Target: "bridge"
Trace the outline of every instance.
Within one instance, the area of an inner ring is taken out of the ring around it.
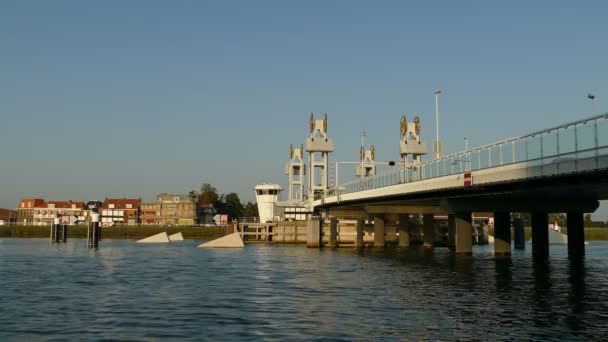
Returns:
[[[522,136],[474,148],[424,162],[419,159],[427,147],[418,139],[419,122],[407,123],[402,117],[402,159],[393,170],[376,174],[374,169],[363,164],[373,162],[373,146],[370,160],[369,151],[362,149],[358,172],[361,176],[330,187],[310,187],[309,198],[311,208],[329,217],[334,235],[336,223],[343,219],[356,219],[357,243],[362,243],[364,221],[373,222],[374,246],[385,246],[385,227],[389,222],[397,226],[399,246],[406,247],[410,246],[410,229],[414,215],[423,216],[423,241],[426,248],[435,248],[435,218],[440,215],[447,216],[447,245],[459,253],[472,254],[472,212],[494,212],[495,254],[511,255],[511,213],[531,213],[532,249],[534,257],[547,257],[549,252],[548,235],[548,213],[567,213],[568,252],[571,257],[584,257],[584,213],[593,212],[599,207],[599,200],[608,199],[608,113],[548,128]],[[327,153],[333,151],[333,142],[325,135],[320,136],[332,146],[318,146],[320,138],[314,141],[314,130],[327,131],[327,117],[321,122],[315,122],[311,113],[311,134],[306,145],[312,139],[317,148],[307,149],[310,154],[310,168],[309,183],[315,183],[314,169],[320,167],[313,154],[317,152],[325,153],[325,166],[321,166],[323,181],[321,185],[327,184]],[[324,125],[321,129],[314,124]]]

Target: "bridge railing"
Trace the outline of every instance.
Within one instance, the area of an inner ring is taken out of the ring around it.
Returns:
[[[540,166],[538,176],[570,173],[608,168],[608,161],[600,160],[599,156],[608,154],[608,113],[580,120],[510,139],[452,154],[439,159],[427,161],[417,165],[384,172],[373,176],[354,179],[341,184],[329,190],[327,195],[331,196],[379,188],[394,185],[458,174],[525,162],[530,167]]]

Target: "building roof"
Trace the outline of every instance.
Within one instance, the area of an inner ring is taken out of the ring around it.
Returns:
[[[110,199],[106,198],[103,203],[101,208],[104,209],[108,209],[110,204],[114,204],[114,209],[138,209],[141,203],[141,198],[135,199],[129,199],[125,198],[117,199]],[[132,208],[127,208],[127,204],[130,204]]]
[[[74,204],[76,208],[81,209],[83,208],[84,204],[84,202],[67,201],[49,201],[44,205],[40,207],[45,208],[49,208],[49,205],[54,205],[54,208],[59,209],[71,209]]]
[[[35,198],[31,198],[29,199],[22,199],[17,209],[22,209],[38,207],[43,206],[45,202],[44,199]]]
[[[255,187],[255,190],[281,190],[282,188],[280,185],[276,184],[269,184],[263,183],[265,184],[260,184]]]
[[[157,195],[157,200],[158,202],[169,203],[182,203],[186,202],[186,203],[190,202],[190,203],[194,201],[194,198],[189,195],[169,194],[165,193],[161,193]]]

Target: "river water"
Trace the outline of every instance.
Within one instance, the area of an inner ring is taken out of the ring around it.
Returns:
[[[45,239],[0,239],[0,340],[138,340],[143,341],[198,340],[390,340],[608,340],[608,242],[595,242],[587,246],[585,262],[569,263],[565,246],[552,246],[548,264],[534,264],[529,251],[515,251],[511,258],[492,256],[492,246],[475,247],[473,256],[455,256],[446,248],[401,250],[396,248],[378,249],[308,249],[301,245],[248,245],[243,249],[197,249],[195,241],[157,245],[140,245],[128,240],[102,240],[99,250],[87,250],[85,240],[73,239],[66,244],[51,244]]]

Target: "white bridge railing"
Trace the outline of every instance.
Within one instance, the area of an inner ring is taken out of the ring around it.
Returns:
[[[599,158],[608,154],[608,113],[583,119],[518,137],[452,154],[439,159],[427,161],[417,165],[384,172],[373,176],[351,180],[329,189],[327,196],[339,195],[446,176],[520,163],[527,163],[537,176],[543,176],[572,173],[604,169],[608,169],[608,158]]]

